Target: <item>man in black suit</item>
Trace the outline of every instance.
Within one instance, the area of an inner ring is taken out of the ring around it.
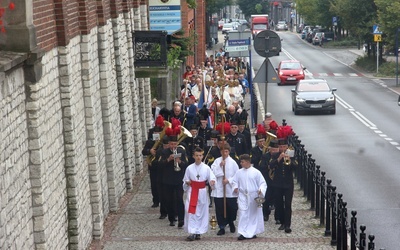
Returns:
[[[160,164],[163,169],[162,181],[164,188],[164,196],[166,200],[166,204],[168,216],[170,222],[170,226],[175,226],[175,216],[178,216],[178,227],[182,229],[184,222],[184,214],[183,191],[182,182],[185,170],[187,166],[187,162],[186,151],[183,147],[178,146],[178,136],[170,133],[166,133],[169,135],[169,148],[163,150],[160,161]],[[178,167],[180,169],[178,172]]]
[[[231,132],[226,135],[226,140],[233,149],[237,156],[244,154],[249,151],[248,146],[246,142],[245,136],[239,133],[238,132],[238,124],[237,120],[233,120],[232,122],[231,120],[230,131]]]

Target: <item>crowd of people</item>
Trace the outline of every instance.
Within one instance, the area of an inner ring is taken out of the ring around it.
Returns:
[[[248,91],[248,84],[244,80],[244,64],[239,60],[228,59],[221,55],[214,60],[211,56],[202,67],[188,67],[183,77],[187,81],[181,88],[181,99],[174,102],[171,110],[157,107],[157,100],[153,100],[152,107],[154,122],[148,133],[148,138],[142,152],[146,157],[150,177],[153,207],[160,209],[160,219],[168,218],[170,226],[177,226],[184,229],[189,235],[186,240],[190,241],[199,240],[209,227],[209,210],[214,204],[218,229],[217,235],[224,235],[227,225],[231,233],[238,232],[238,240],[252,239],[264,231],[264,225],[273,210],[275,222],[279,225],[279,229],[287,233],[291,233],[291,205],[294,187],[293,172],[296,166],[296,161],[290,151],[287,139],[293,132],[289,125],[278,125],[272,118],[272,113],[266,113],[264,122],[258,125],[254,133],[256,144],[252,145],[252,135],[247,121],[248,115],[244,105],[244,98]],[[238,229],[234,226],[238,216]],[[259,205],[260,198],[265,201]]]

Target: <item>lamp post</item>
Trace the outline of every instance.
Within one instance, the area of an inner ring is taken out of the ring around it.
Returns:
[[[396,86],[398,86],[398,72],[399,74],[398,60],[399,52],[398,39],[400,28],[397,28],[396,35],[396,44],[395,48],[396,58]],[[399,100],[400,102],[400,99]]]

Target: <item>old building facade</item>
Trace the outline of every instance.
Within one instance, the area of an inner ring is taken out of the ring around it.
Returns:
[[[151,123],[150,92],[150,82],[148,78],[136,79],[132,35],[135,30],[148,30],[148,2],[138,0],[34,0],[13,0],[14,8],[6,8],[0,18],[5,24],[5,31],[0,34],[0,108],[1,112],[0,135],[0,249],[86,249],[91,241],[102,237],[104,222],[109,213],[118,210],[121,197],[133,186],[132,178],[143,172],[142,146]],[[1,0],[2,6],[10,1]]]

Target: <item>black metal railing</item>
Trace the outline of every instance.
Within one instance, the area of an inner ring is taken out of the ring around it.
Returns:
[[[303,189],[304,195],[310,203],[311,209],[315,210],[315,217],[320,219],[320,226],[325,226],[325,236],[331,237],[331,245],[336,246],[336,249],[341,250],[349,249],[353,250],[357,249],[362,250],[375,250],[375,235],[369,235],[367,245],[366,229],[366,225],[359,225],[360,232],[358,236],[357,231],[357,211],[351,211],[351,217],[348,224],[348,217],[347,202],[344,201],[343,194],[337,193],[336,186],[332,185],[332,180],[327,178],[325,172],[321,170],[320,166],[315,164],[315,160],[312,158],[312,154],[308,153],[298,136],[294,134],[288,138],[289,144],[295,149],[295,156],[298,163],[298,167],[295,173],[296,177],[301,189]],[[283,120],[284,126],[287,121]],[[350,236],[350,241],[347,240]]]

